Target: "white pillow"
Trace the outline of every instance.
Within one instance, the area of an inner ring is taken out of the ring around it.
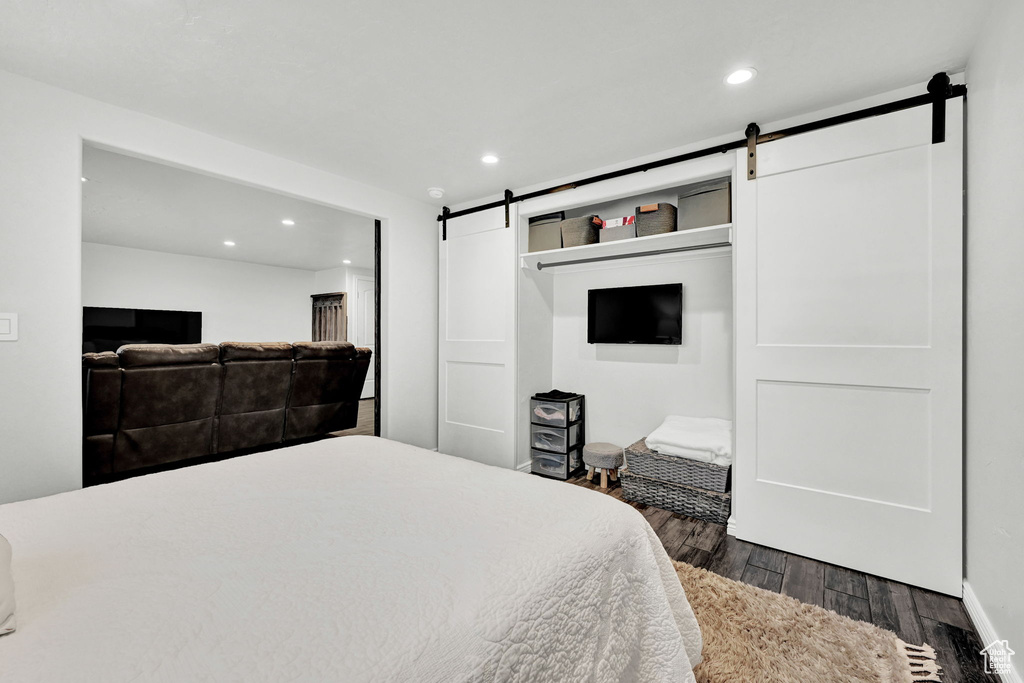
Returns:
[[[15,613],[14,586],[11,565],[12,553],[10,544],[4,537],[0,535],[0,636],[14,631],[16,626]]]

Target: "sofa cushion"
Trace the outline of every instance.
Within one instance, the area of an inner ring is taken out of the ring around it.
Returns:
[[[286,342],[265,342],[259,343],[237,342],[222,342],[220,346],[220,358],[221,362],[252,360],[275,360],[284,359],[291,360],[293,356],[293,348],[291,344]]]
[[[130,344],[119,348],[117,354],[120,359],[121,367],[128,368],[134,367],[159,366],[204,363],[216,363],[219,358],[219,348],[212,344]]]
[[[355,356],[355,348],[353,344],[348,342],[295,342],[293,346],[295,360],[323,359],[347,359]]]
[[[110,351],[95,353],[86,353],[82,355],[83,362],[83,366],[87,368],[96,368],[100,367],[117,368],[119,365],[119,357],[115,352]]]
[[[292,362],[287,360],[275,361],[236,361],[223,364],[223,384],[220,414],[237,414],[245,412],[286,408],[291,381]]]
[[[221,365],[203,365],[130,368],[125,371],[122,383],[120,429],[124,430],[179,423],[215,417],[220,389]]]

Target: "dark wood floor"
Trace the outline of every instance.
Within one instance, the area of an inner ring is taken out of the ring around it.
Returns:
[[[868,622],[892,631],[911,645],[926,642],[936,649],[944,683],[972,683],[976,681],[999,681],[998,677],[984,674],[980,641],[960,600],[914,587],[742,541],[728,535],[724,526],[708,523],[637,503],[625,501],[642,512],[658,535],[670,557],[735,580],[821,606],[851,618]],[[574,484],[601,491],[622,500],[622,489],[616,481],[604,490],[583,476],[568,481]]]
[[[331,436],[374,435],[374,398],[360,400],[357,425],[352,429],[331,433]]]

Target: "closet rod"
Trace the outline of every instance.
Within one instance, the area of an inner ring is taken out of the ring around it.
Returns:
[[[536,263],[537,270],[554,267],[622,259],[652,256],[673,253],[707,249],[731,246],[731,242],[720,242],[716,243],[686,246],[634,253],[619,254],[563,261],[545,264],[541,262]]]
[[[770,133],[757,135],[757,144],[764,143],[799,134],[858,120],[896,112],[924,105],[935,105],[947,99],[966,96],[967,85],[949,85],[949,78],[944,72],[934,75],[928,85],[928,93],[794,126]],[[438,222],[502,206],[509,202],[518,202],[598,182],[716,154],[747,147],[748,139],[743,139],[633,166],[522,194],[452,212],[445,207],[443,213],[437,216]],[[944,122],[937,113],[933,120],[933,137],[940,124],[944,131]],[[936,135],[934,141],[942,142]],[[941,108],[935,107],[936,113]]]

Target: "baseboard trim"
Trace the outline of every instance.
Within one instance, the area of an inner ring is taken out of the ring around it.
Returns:
[[[727,521],[727,525],[726,526],[727,530],[727,534],[731,536],[736,536],[736,521],[734,516],[730,515]]]
[[[521,472],[525,472],[529,473],[531,468],[532,463],[530,461],[517,465],[516,469]]]
[[[977,632],[983,647],[995,641],[1000,639],[968,581],[964,580],[963,585],[963,603],[969,617]],[[1020,664],[1016,663],[1011,672],[1000,676],[1003,683],[1024,683],[1020,673]]]

